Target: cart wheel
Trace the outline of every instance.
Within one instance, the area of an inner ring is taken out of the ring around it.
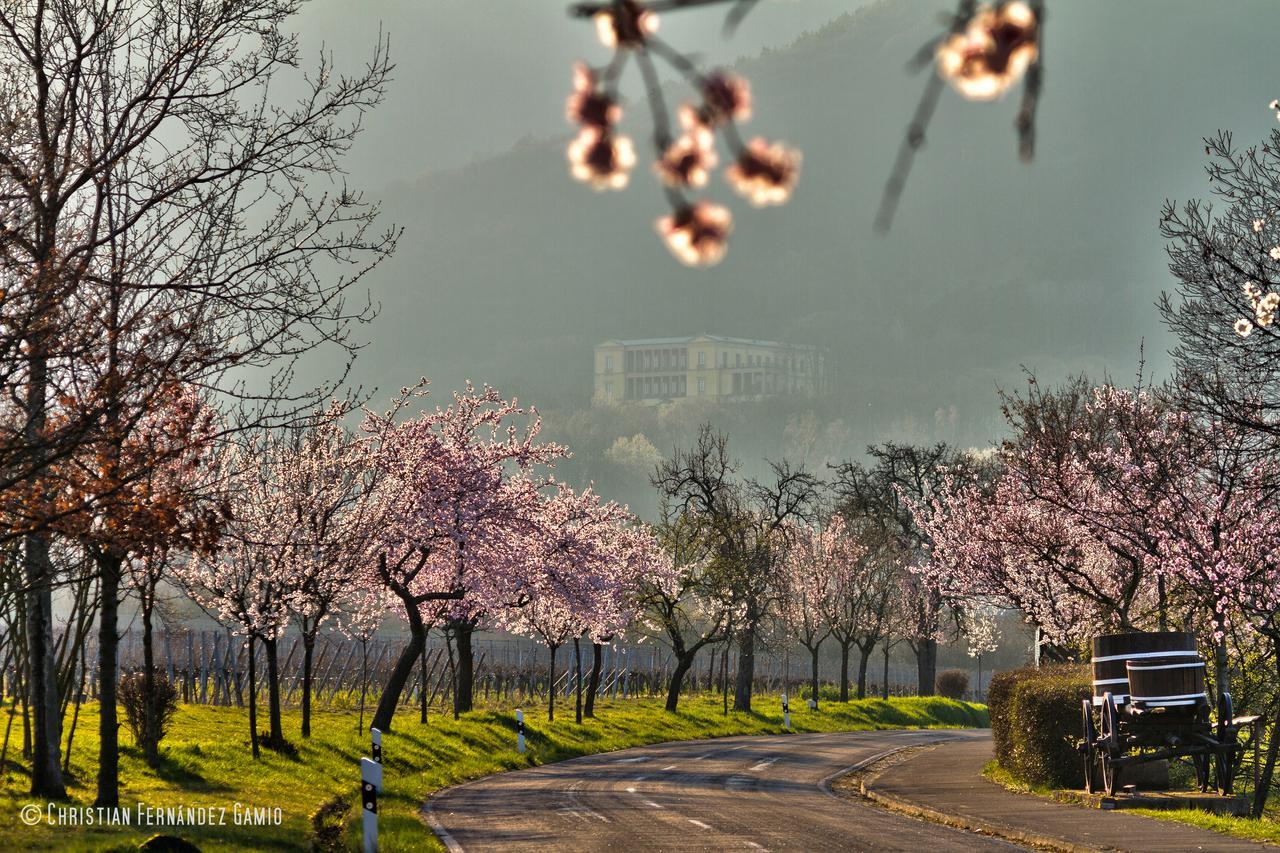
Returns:
[[[1214,757],[1216,785],[1218,793],[1222,796],[1230,796],[1233,792],[1234,768],[1232,758],[1233,749],[1229,746],[1223,746],[1217,750]]]
[[[1107,750],[1114,755],[1119,753],[1119,735],[1118,712],[1113,695],[1109,692],[1105,692],[1102,710],[1102,737],[1105,741]]]
[[[1207,792],[1210,782],[1212,758],[1206,754],[1197,754],[1192,757],[1196,778],[1198,788],[1201,793]]]
[[[1119,783],[1120,767],[1113,763],[1114,756],[1106,752],[1102,752],[1100,758],[1102,782],[1104,790],[1107,796],[1114,796],[1119,788]]]
[[[1085,698],[1082,702],[1082,730],[1083,740],[1082,747],[1084,766],[1084,784],[1086,792],[1091,794],[1096,792],[1098,786],[1095,777],[1098,754],[1096,743],[1097,735],[1093,721],[1092,706],[1091,700]]]

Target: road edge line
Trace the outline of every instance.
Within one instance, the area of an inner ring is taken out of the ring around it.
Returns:
[[[952,828],[1003,839],[1037,848],[1070,853],[1098,853],[1109,848],[1087,846],[970,817],[951,814],[901,798],[874,791],[874,776],[870,784],[864,780],[860,785],[861,796],[885,809]],[[955,738],[941,738],[926,742],[901,746],[872,756],[822,780],[820,787],[832,797],[843,798],[832,790],[832,784],[836,779],[870,766],[875,763],[905,750],[936,745],[950,741]]]
[[[440,841],[450,853],[463,853],[463,848],[436,817],[429,797],[423,804],[420,812],[424,817],[428,826]]]

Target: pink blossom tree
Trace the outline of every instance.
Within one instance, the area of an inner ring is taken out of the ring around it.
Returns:
[[[810,656],[810,696],[816,710],[819,699],[819,655],[822,644],[832,633],[832,624],[829,616],[834,609],[835,597],[841,591],[837,585],[837,576],[844,558],[847,540],[843,521],[837,516],[824,526],[804,525],[790,537],[784,567],[784,589],[780,610],[786,631],[808,651]]]
[[[529,532],[538,511],[540,481],[534,476],[514,476],[565,455],[563,447],[536,441],[541,425],[536,413],[503,398],[493,388],[457,392],[448,406],[397,421],[413,400],[425,394],[425,381],[402,391],[387,413],[368,412],[363,428],[372,443],[372,462],[378,478],[379,532],[363,582],[383,585],[403,604],[411,635],[386,683],[371,725],[388,732],[399,697],[426,642],[424,610],[441,601],[469,602],[473,604],[512,601],[525,581],[521,576],[523,562],[510,543]],[[515,420],[527,416],[521,427]]]

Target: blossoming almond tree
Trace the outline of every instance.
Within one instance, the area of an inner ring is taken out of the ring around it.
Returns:
[[[785,563],[785,588],[780,610],[787,632],[810,653],[810,696],[816,710],[819,699],[819,653],[823,642],[831,635],[832,627],[829,617],[838,591],[837,576],[847,542],[843,521],[837,516],[824,526],[804,525],[791,536]]]
[[[401,422],[397,420],[413,400],[425,394],[425,382],[403,390],[386,413],[368,412],[362,428],[373,443],[372,458],[378,477],[379,532],[362,582],[383,585],[402,602],[411,635],[386,683],[371,725],[388,732],[400,695],[425,644],[427,626],[422,609],[440,601],[502,602],[514,599],[522,565],[510,543],[530,530],[539,506],[541,481],[532,476],[515,476],[563,456],[566,450],[558,445],[536,442],[541,424],[535,413],[501,397],[493,388],[457,392],[448,406],[425,412]],[[518,427],[515,419],[528,415],[527,423]]]
[[[185,588],[205,610],[246,640],[248,665],[250,741],[254,759],[260,756],[260,740],[257,728],[257,674],[256,645],[260,641],[266,649],[268,666],[269,746],[279,749],[285,744],[281,721],[277,643],[290,622],[289,542],[281,537],[274,509],[278,496],[275,466],[278,460],[269,453],[269,439],[262,435],[246,436],[225,450],[222,461],[223,486],[231,513],[216,555],[194,555],[186,564],[175,568]]]

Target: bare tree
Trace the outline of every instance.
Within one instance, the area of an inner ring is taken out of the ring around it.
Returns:
[[[662,521],[656,526],[655,533],[673,564],[674,572],[657,580],[648,577],[642,581],[638,601],[643,611],[643,617],[661,641],[671,648],[676,663],[668,687],[666,711],[676,712],[684,680],[701,650],[726,638],[729,618],[729,607],[711,573],[711,543],[708,538],[705,519],[690,513],[675,514],[664,504]]]
[[[51,667],[52,592],[61,581],[49,557],[51,533],[63,509],[37,497],[58,490],[53,468],[109,427],[119,437],[146,411],[156,389],[183,383],[206,389],[238,409],[228,426],[286,419],[333,387],[291,390],[293,361],[325,343],[354,354],[351,327],[371,316],[370,304],[347,305],[350,287],[394,247],[395,231],[374,232],[376,208],[341,184],[339,162],[357,134],[363,112],[379,103],[391,66],[381,41],[364,69],[352,76],[337,76],[324,56],[293,104],[273,104],[271,82],[301,64],[297,43],[282,27],[300,4],[294,0],[106,0],[97,4],[52,0],[38,4],[0,3],[0,168],[0,273],[5,291],[0,357],[6,417],[0,418],[0,494],[15,521],[7,535],[22,536],[34,739],[32,793],[52,797],[66,794],[58,768],[58,693]],[[116,797],[108,779],[98,799],[108,805]],[[119,356],[104,369],[104,345]]]
[[[715,549],[713,563],[716,581],[732,605],[734,633],[738,648],[738,668],[733,709],[750,711],[758,633],[775,609],[782,591],[780,576],[790,522],[809,518],[817,502],[819,482],[808,472],[785,461],[771,464],[772,477],[767,481],[739,479],[738,466],[728,455],[728,438],[704,424],[692,449],[675,451],[671,458],[661,463],[651,482],[677,512],[693,512],[705,520]]]

